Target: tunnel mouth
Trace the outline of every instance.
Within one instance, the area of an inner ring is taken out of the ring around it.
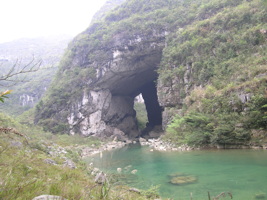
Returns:
[[[140,132],[141,132],[140,136],[143,137],[152,138],[159,137],[162,131],[162,112],[163,110],[158,101],[157,90],[155,80],[151,81],[150,81],[139,88],[140,95],[142,96],[144,105],[146,106],[142,107],[146,109],[147,118],[147,122],[144,127],[139,128]]]
[[[111,106],[107,107],[107,111],[103,111],[104,121],[108,126],[121,131],[130,138],[146,137],[155,138],[151,133],[155,130],[160,130],[162,135],[162,108],[159,103],[157,93],[157,87],[156,83],[158,79],[158,75],[157,70],[162,58],[162,53],[161,48],[155,50],[154,48],[149,51],[143,52],[142,47],[138,52],[127,54],[115,62],[110,66],[110,70],[105,71],[95,85],[95,88],[99,90],[108,90],[111,95]],[[136,110],[134,110],[134,99],[138,94],[142,94],[148,119],[145,127],[140,130],[136,116]]]
[[[155,71],[155,67],[151,67],[149,70],[141,71],[130,74],[129,73],[127,77],[123,76],[121,77],[123,78],[113,77],[112,82],[108,86],[108,90],[111,94],[111,103],[107,110],[104,114],[104,120],[107,125],[111,127],[116,128],[122,131],[129,138],[135,138],[142,137],[147,139],[152,138],[158,138],[162,133],[162,112],[163,110],[159,103],[158,99],[157,90],[157,84],[156,84],[158,76],[157,72]],[[145,124],[141,128],[138,122],[135,107],[134,109],[135,103],[134,98],[140,94],[141,94],[144,102],[143,109],[145,109],[147,120]]]

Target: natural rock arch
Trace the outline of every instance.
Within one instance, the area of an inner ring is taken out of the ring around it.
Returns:
[[[156,84],[158,75],[156,71],[160,63],[165,39],[165,33],[153,34],[155,35],[139,36],[126,40],[122,37],[114,41],[114,46],[105,52],[113,57],[111,60],[103,65],[88,66],[94,68],[96,72],[94,79],[90,81],[90,89],[85,90],[81,101],[72,104],[68,118],[68,122],[71,134],[79,133],[83,135],[94,135],[102,137],[105,136],[109,137],[114,136],[121,137],[126,136],[130,138],[141,136],[137,126],[136,113],[133,108],[134,104],[134,97],[141,93],[145,102],[148,115],[148,125],[151,129],[155,126],[162,125],[162,110],[158,102]]]

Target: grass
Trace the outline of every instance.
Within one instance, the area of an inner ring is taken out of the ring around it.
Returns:
[[[94,182],[94,177],[91,175],[92,167],[83,162],[77,151],[77,146],[98,146],[102,142],[94,138],[83,138],[78,136],[56,135],[42,131],[40,128],[34,126],[30,127],[21,124],[15,120],[1,113],[0,118],[1,127],[9,127],[16,131],[0,131],[0,199],[5,200],[25,200],[32,199],[37,196],[46,194],[53,195],[58,195],[70,200],[98,200],[102,199],[111,200],[123,199],[127,200],[136,199],[142,200],[151,199],[153,195],[146,196],[147,192],[137,193],[129,190],[129,186],[112,184],[98,184]],[[63,149],[67,151],[59,155],[52,155],[48,153],[51,147],[55,149]],[[75,162],[76,168],[72,169],[68,167],[64,167],[64,163],[66,159],[70,159]],[[56,165],[46,163],[45,159],[51,159],[55,161]],[[21,133],[22,135],[15,134],[17,132]]]

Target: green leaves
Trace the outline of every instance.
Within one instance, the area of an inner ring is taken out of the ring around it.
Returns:
[[[267,0],[262,0],[263,5],[267,8]]]
[[[4,92],[0,93],[0,100],[3,104],[4,103],[4,99],[9,97],[5,96],[9,94],[13,91],[11,90],[7,90]]]

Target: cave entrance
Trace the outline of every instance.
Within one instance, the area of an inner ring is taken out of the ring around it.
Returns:
[[[140,103],[135,101],[135,107],[136,111],[141,113],[137,113],[137,117],[139,127],[137,128],[141,129],[141,136],[143,137],[147,136],[154,137],[158,137],[154,135],[150,135],[150,131],[157,132],[161,132],[162,130],[162,109],[158,102],[157,91],[155,81],[152,81],[145,84],[141,87],[139,88],[140,94],[143,99]],[[138,117],[142,117],[141,122],[138,118]],[[142,103],[141,104],[143,103],[143,107],[142,105],[136,105],[138,104]],[[141,109],[146,109],[144,110]]]
[[[141,136],[147,138],[156,138],[155,131],[162,135],[162,109],[158,102],[157,89],[156,84],[158,77],[157,69],[161,61],[162,53],[161,47],[158,48],[154,47],[151,50],[152,44],[148,47],[136,48],[136,50],[130,51],[125,54],[121,57],[116,57],[116,62],[114,61],[110,67],[110,70],[97,71],[100,77],[94,85],[95,89],[101,90],[106,89],[111,93],[111,101],[107,111],[103,112],[103,118],[105,123],[110,127],[114,127],[125,133],[130,138],[135,138]],[[138,127],[136,116],[136,110],[134,110],[134,99],[137,95],[141,94],[144,100],[145,109],[147,114],[147,121],[143,130],[139,129],[144,127]]]

